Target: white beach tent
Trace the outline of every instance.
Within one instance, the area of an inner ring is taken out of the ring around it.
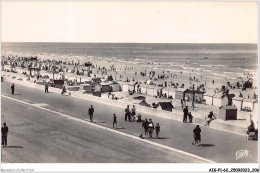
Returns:
[[[226,105],[228,102],[228,100],[226,96],[225,98],[221,92],[220,93],[216,93],[213,97],[213,105],[215,106],[219,106],[219,107],[223,106],[227,106]]]
[[[215,92],[211,91],[206,92],[203,96],[203,100],[204,99],[207,105],[213,105],[213,97],[215,94]]]
[[[153,96],[154,94],[154,90],[155,86],[153,85],[148,85],[147,88],[147,95]]]
[[[239,111],[243,110],[242,109],[243,103],[244,98],[242,97],[236,97],[232,98],[232,104],[236,106]]]
[[[256,99],[249,99],[251,98],[247,99],[249,98],[243,100],[243,105],[242,106],[243,108],[248,107],[253,111],[255,107],[256,108],[258,105],[258,100]]]
[[[168,97],[170,97],[170,96],[174,99],[176,99],[176,92],[177,88],[171,87],[170,86],[169,95]]]
[[[140,88],[142,94],[147,94],[147,87],[150,85],[145,84],[141,84],[139,88]]]
[[[119,84],[121,88],[121,91],[126,92],[128,92],[128,84],[126,82],[118,81]]]
[[[218,107],[229,105],[231,105],[232,101],[232,97],[233,98],[236,96],[233,94],[229,94],[223,95],[223,93],[219,92],[221,93],[216,93],[213,97],[213,105],[216,106],[220,106]]]
[[[157,96],[162,94],[162,91],[163,87],[156,86],[154,87],[153,96]]]
[[[162,95],[167,96],[165,97],[169,97],[169,91],[172,89],[170,87],[166,87],[162,89]]]
[[[183,88],[178,88],[175,92],[175,99],[183,99],[184,93],[187,89]]]
[[[130,82],[126,83],[128,84],[128,90],[133,91],[135,90],[135,85],[138,83],[136,82]]]

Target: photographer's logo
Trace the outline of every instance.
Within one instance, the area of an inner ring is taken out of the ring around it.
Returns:
[[[236,160],[241,158],[244,157],[248,157],[249,151],[247,150],[238,150],[236,153]]]

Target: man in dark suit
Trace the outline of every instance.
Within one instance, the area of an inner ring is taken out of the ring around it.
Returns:
[[[7,128],[6,123],[3,123],[3,127],[1,128],[2,140],[2,144],[3,148],[7,146],[7,141],[8,127]]]
[[[94,109],[92,105],[91,106],[89,109],[89,111],[90,121],[93,122],[93,117]]]
[[[184,114],[183,118],[183,122],[186,123],[187,122],[188,110],[188,106],[186,106],[183,110]]]

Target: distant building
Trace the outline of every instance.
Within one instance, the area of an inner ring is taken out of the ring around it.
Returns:
[[[163,110],[172,112],[173,107],[174,108],[171,102],[159,102],[156,106],[155,108],[159,110]]]

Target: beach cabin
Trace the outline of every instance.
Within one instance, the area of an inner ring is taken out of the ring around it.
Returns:
[[[93,91],[93,86],[90,84],[81,84],[80,86],[82,87],[82,91],[83,90],[87,93],[92,93]]]
[[[120,86],[120,91],[127,92],[128,92],[128,84],[126,82],[118,81],[118,82]]]
[[[101,92],[101,85],[98,83],[93,83],[92,86],[93,84],[94,92]]]
[[[127,83],[128,85],[128,90],[133,91],[135,91],[136,87],[135,89],[137,82],[129,82]]]
[[[206,104],[209,105],[213,105],[213,97],[215,94],[215,92],[211,91],[209,91],[203,94],[203,99],[204,99]]]
[[[119,92],[120,90],[120,84],[115,82],[114,83],[110,83],[112,84],[110,85],[112,90],[112,92]]]
[[[109,82],[102,82],[101,84],[100,82],[101,88],[101,92],[111,92],[112,91],[111,88],[111,83]]]
[[[255,107],[256,108],[258,105],[258,100],[256,99],[252,99],[248,98],[250,99],[244,99],[243,101],[242,108],[246,109],[244,108],[250,108],[251,111],[253,111]]]
[[[159,102],[156,106],[155,108],[159,110],[163,110],[167,111],[172,112],[173,107],[174,108],[171,102]]]
[[[237,107],[235,106],[221,106],[219,109],[219,113],[218,117],[221,119],[226,121],[227,120],[237,120]]]
[[[147,88],[147,95],[154,96],[154,90],[155,86],[153,85],[148,85]]]
[[[175,92],[175,97],[173,98],[178,99],[184,99],[184,92],[188,89],[182,88],[178,88]]]
[[[161,96],[162,95],[162,91],[163,87],[156,86],[154,87],[153,96]]]
[[[232,105],[232,98],[236,96],[233,94],[228,94],[224,95],[221,93],[216,93],[213,97],[213,105],[216,106],[220,107],[223,106]]]
[[[240,112],[242,109],[243,102],[244,98],[243,97],[239,97],[235,96],[237,97],[232,98],[232,104],[237,107],[237,108]]]
[[[167,99],[169,96],[169,91],[172,89],[170,87],[166,87],[162,89],[162,95],[166,97]]]
[[[62,80],[55,80],[53,81],[54,83],[54,87],[57,88],[62,88],[63,84],[64,86],[64,81]]]
[[[140,90],[142,94],[147,94],[147,89],[148,85],[146,84],[141,84],[139,87]]]
[[[205,92],[197,90],[190,90],[188,89],[184,91],[184,97],[187,101],[191,101],[193,100],[193,96],[194,96],[194,100],[197,101],[202,101],[203,95]],[[187,99],[188,98],[190,99]]]
[[[169,90],[169,94],[168,98],[171,97],[174,99],[176,98],[176,92],[177,88],[172,87],[171,86]]]

